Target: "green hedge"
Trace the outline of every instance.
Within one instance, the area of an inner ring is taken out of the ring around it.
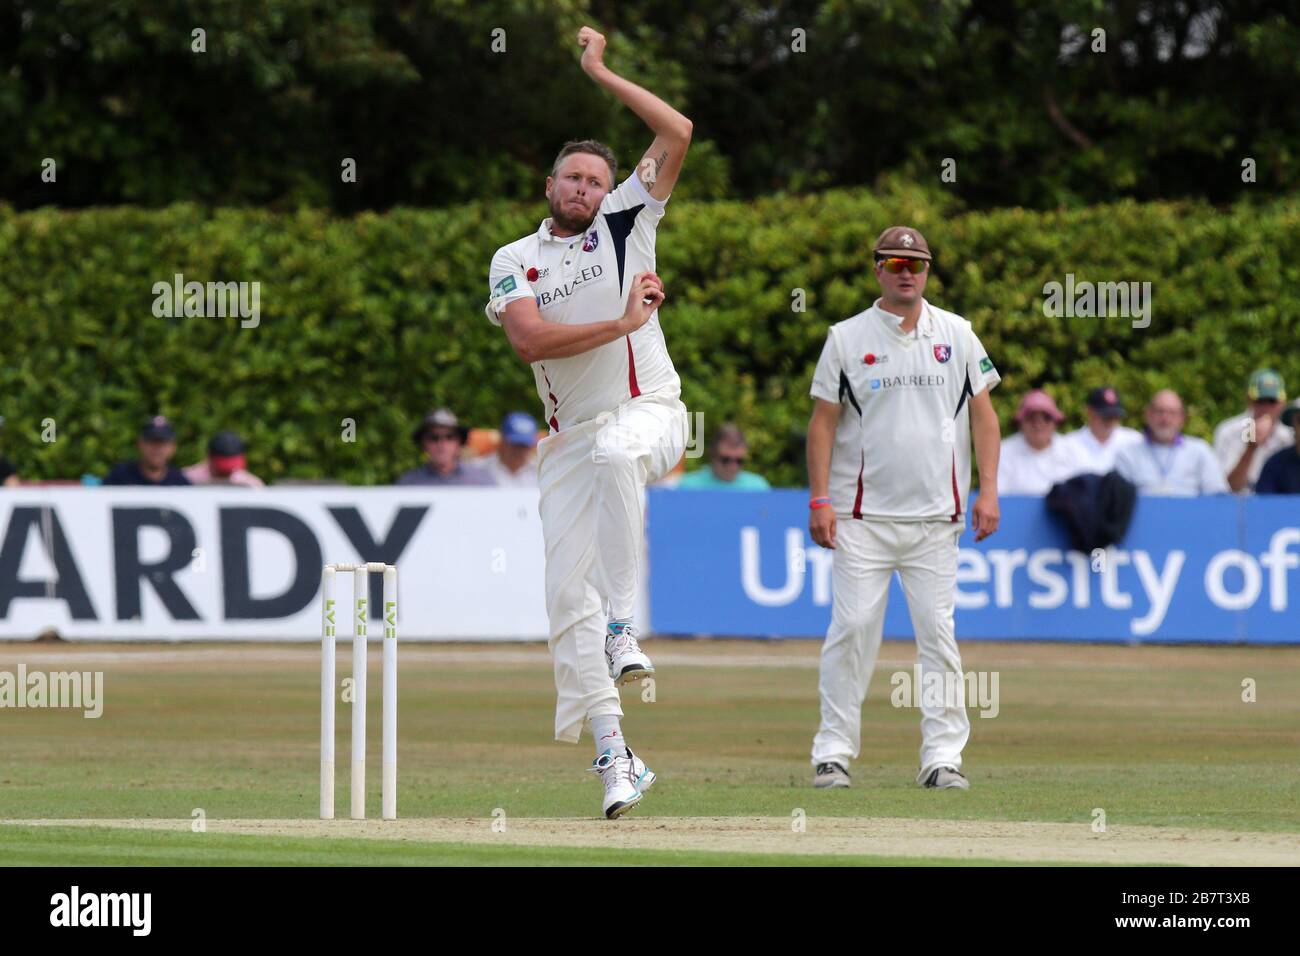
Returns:
[[[509,409],[540,411],[529,372],[482,313],[487,262],[497,246],[533,230],[545,212],[540,204],[479,203],[443,210],[403,210],[342,220],[316,211],[290,214],[177,205],[162,210],[0,211],[0,322],[6,451],[26,477],[79,477],[130,455],[140,419],[157,409],[178,420],[181,464],[197,460],[214,429],[237,428],[251,441],[250,467],[267,478],[333,477],[359,483],[385,482],[419,458],[409,430],[428,407],[447,403],[473,424],[491,426]],[[1214,422],[1243,408],[1245,378],[1255,365],[1274,365],[1300,390],[1300,198],[1222,209],[1200,204],[1122,204],[1040,214],[1017,209],[963,214],[941,196],[888,184],[882,188],[734,202],[673,203],[661,229],[659,268],[670,296],[661,318],[689,405],[711,424],[733,418],[749,431],[756,467],[780,485],[804,482],[800,440],[809,412],[808,385],[828,324],[867,307],[876,296],[868,249],[883,225],[905,220],[926,232],[937,258],[927,297],[971,319],[1005,378],[994,400],[1005,426],[1022,391],[1046,384],[1076,425],[1086,387],[1113,381],[1140,425],[1140,405],[1157,386],[1176,386],[1190,403],[1189,431],[1207,437]],[[1128,319],[1048,319],[1042,313],[1042,286],[1071,272],[1080,280],[1153,282],[1151,328],[1133,329]],[[261,324],[246,330],[236,318],[155,318],[152,286],[178,272],[188,280],[261,281]],[[807,312],[790,309],[795,288],[806,290]],[[356,421],[356,442],[341,440],[345,417]],[[41,441],[45,419],[56,421],[57,441]]]

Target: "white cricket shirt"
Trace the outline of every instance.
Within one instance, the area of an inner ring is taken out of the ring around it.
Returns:
[[[829,492],[837,516],[963,522],[970,482],[971,450],[968,400],[1000,382],[1000,376],[966,319],[923,302],[917,326],[911,333],[900,332],[901,317],[881,309],[879,299],[870,309],[831,326],[812,381],[811,396],[842,405],[832,454]]]
[[[1179,434],[1171,444],[1158,444],[1145,437],[1142,442],[1122,448],[1116,459],[1116,472],[1136,485],[1139,495],[1192,496],[1230,493],[1226,478],[1210,445],[1200,438]]]
[[[619,319],[624,312],[632,278],[641,271],[654,270],[657,227],[665,208],[633,174],[604,198],[592,224],[584,235],[563,238],[552,236],[548,217],[535,233],[500,248],[492,258],[489,275],[490,299],[484,311],[494,324],[501,325],[500,314],[511,301],[533,296],[545,321],[574,325]],[[594,419],[639,395],[658,394],[680,397],[680,381],[668,353],[656,310],[647,323],[630,335],[572,357],[532,362],[537,391],[552,432]]]
[[[1084,458],[1078,446],[1062,434],[1055,434],[1046,448],[1038,450],[1029,445],[1023,433],[1017,432],[1002,441],[999,459],[998,482],[999,493],[1006,495],[1047,495],[1053,485],[1090,470],[1089,462]]]

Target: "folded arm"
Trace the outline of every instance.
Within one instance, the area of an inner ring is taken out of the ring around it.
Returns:
[[[640,328],[664,299],[662,283],[654,273],[644,272],[634,277],[625,312],[617,319],[577,324],[566,324],[547,321],[541,315],[535,299],[528,297],[511,300],[500,313],[501,321],[511,345],[520,358],[529,363],[579,355],[630,334]]]

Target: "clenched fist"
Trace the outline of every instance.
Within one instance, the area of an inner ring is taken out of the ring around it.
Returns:
[[[581,60],[581,66],[586,72],[590,73],[595,69],[603,66],[603,55],[606,44],[606,37],[589,26],[583,26],[578,33],[578,44],[584,48]]]

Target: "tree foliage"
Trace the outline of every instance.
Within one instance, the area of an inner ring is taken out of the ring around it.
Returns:
[[[970,207],[1018,205],[1040,208],[1131,198],[1203,197],[1217,203],[1292,189],[1300,169],[1300,0],[1056,0],[797,0],[627,3],[610,0],[53,0],[0,0],[0,197],[18,207],[195,202],[223,205],[327,206],[341,213],[403,205],[444,206],[476,198],[535,198],[552,157],[565,140],[595,135],[611,142],[627,165],[648,145],[642,125],[580,73],[574,34],[587,21],[608,33],[610,64],[669,99],[695,121],[696,140],[679,195],[720,198],[874,183],[889,171],[938,184],[944,159],[955,160],[956,180],[945,187]],[[58,162],[57,183],[41,182],[41,162]],[[342,181],[343,159],[357,160],[358,182]],[[1256,182],[1243,182],[1242,162],[1254,160]],[[205,31],[206,53],[192,50],[197,29]]]

